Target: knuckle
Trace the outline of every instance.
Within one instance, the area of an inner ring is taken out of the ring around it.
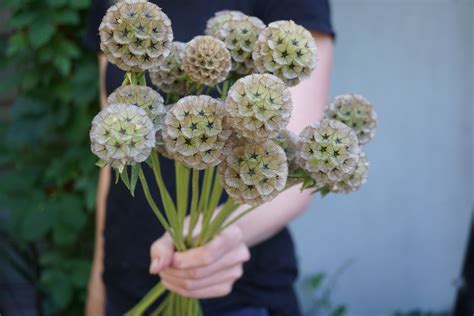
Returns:
[[[247,246],[243,245],[240,250],[240,257],[243,262],[250,260],[251,254],[250,256],[250,252]]]
[[[195,280],[196,279],[200,279],[202,274],[200,269],[191,269],[189,272],[189,274],[190,278]]]
[[[194,282],[193,282],[189,280],[183,280],[181,286],[183,290],[188,291],[193,289],[194,287]]]
[[[215,251],[210,247],[206,248],[205,249],[202,253],[202,260],[205,265],[207,265],[211,264],[214,260],[214,255]]]

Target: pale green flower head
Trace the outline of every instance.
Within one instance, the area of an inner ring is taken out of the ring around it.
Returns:
[[[277,21],[269,24],[267,28],[261,32],[254,47],[253,54],[253,58],[258,71],[262,73],[270,73],[280,78],[289,86],[293,86],[309,76],[316,66],[316,46],[315,41],[310,32],[303,27],[294,23],[293,21]]]
[[[187,167],[201,170],[210,167],[218,165],[222,159],[222,151],[226,142],[231,135],[231,131],[226,125],[224,121],[225,117],[225,112],[222,101],[215,99],[205,95],[199,96],[188,96],[181,99],[170,109],[166,115],[162,135],[167,151],[176,160],[182,163]]]
[[[358,157],[356,165],[354,171],[347,176],[346,178],[341,181],[337,182],[331,190],[332,191],[338,193],[343,193],[347,194],[358,190],[361,186],[367,182],[369,164],[365,154],[361,152]]]
[[[162,126],[163,117],[166,112],[162,96],[151,88],[145,86],[131,85],[125,85],[127,86],[122,86],[117,89],[108,97],[107,102],[109,104],[124,104],[138,106],[144,110],[152,121],[156,131],[160,130]]]
[[[274,141],[284,149],[287,159],[289,168],[289,172],[295,171],[298,167],[296,160],[297,154],[298,152],[297,147],[298,139],[296,135],[292,132],[288,130],[285,130],[279,134],[274,140]]]
[[[218,38],[223,38],[221,33],[223,29],[225,24],[230,21],[238,20],[247,15],[239,11],[231,10],[222,10],[224,11],[219,11],[215,13],[215,15],[208,20],[205,32],[206,35],[214,36]]]
[[[226,110],[230,125],[242,136],[253,140],[260,141],[278,136],[280,132],[284,131],[290,119],[292,107],[291,96],[290,92],[286,85],[278,78],[269,74],[253,74],[240,79],[230,88],[226,102]]]
[[[90,131],[91,148],[92,152],[105,162],[120,172],[128,165],[134,165],[144,161],[148,158],[155,143],[155,133],[153,125],[146,112],[142,109],[133,105],[119,104],[111,104],[95,116],[92,122],[92,127]]]
[[[316,182],[316,188],[331,187],[335,183],[344,179],[354,171],[360,150],[357,137],[354,131],[346,125],[338,121],[329,119],[324,119],[319,122],[313,124],[307,127],[301,132],[299,137],[297,162],[299,166],[309,173]]]
[[[241,139],[229,143],[225,158],[218,168],[221,183],[225,190],[235,202],[255,206],[271,200],[280,192],[285,189],[288,173],[288,166],[286,156],[284,150],[272,140],[268,140],[260,143],[251,142],[245,139]]]
[[[173,39],[173,35],[171,27],[171,22],[165,13],[162,12],[161,8],[154,4],[145,0],[123,0],[110,7],[107,11],[99,28],[99,33],[101,40],[101,48],[109,61],[115,64],[124,71],[134,71],[138,72],[148,70],[155,67],[159,61],[170,53],[171,43]]]
[[[362,96],[353,94],[349,94],[345,95],[339,96],[326,108],[326,117],[340,121],[352,128],[356,132],[360,144],[362,145],[366,144],[374,137],[377,124],[377,116],[373,107],[369,101]]]
[[[219,38],[225,42],[227,48],[230,52],[232,57],[232,70],[243,75],[249,74],[255,72],[256,68],[252,56],[253,49],[259,35],[265,28],[265,25],[259,18],[242,15],[240,18],[231,20],[224,24],[221,31],[219,34]]]
[[[182,68],[192,81],[209,86],[213,86],[225,80],[227,77],[231,69],[231,56],[229,52],[226,48],[224,42],[216,38],[209,36],[197,36],[187,44],[185,51]]]
[[[159,62],[158,65],[149,72],[152,83],[165,93],[172,93],[178,95],[186,95],[186,75],[182,67],[186,45],[185,43],[177,42],[173,42],[171,53]]]

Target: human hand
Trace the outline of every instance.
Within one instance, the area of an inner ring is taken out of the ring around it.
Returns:
[[[172,240],[168,233],[153,243],[150,250],[151,257],[150,274],[159,274],[164,285],[169,290],[182,296],[200,299],[218,297],[228,295],[231,291],[234,283],[243,275],[243,263],[249,260],[250,253],[244,241],[241,229],[233,224],[208,243],[200,247],[181,252],[175,252]]]

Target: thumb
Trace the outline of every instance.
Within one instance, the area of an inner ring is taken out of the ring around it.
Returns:
[[[158,239],[151,245],[150,249],[150,253],[151,261],[149,270],[150,274],[158,274],[165,268],[169,266],[172,260],[174,251],[174,247],[173,242],[169,234],[165,233],[162,237]]]

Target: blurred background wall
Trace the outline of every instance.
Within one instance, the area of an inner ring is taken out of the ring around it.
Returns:
[[[375,105],[380,119],[376,139],[365,148],[372,165],[368,184],[358,193],[345,197],[331,195],[324,199],[316,198],[307,214],[295,222],[292,228],[297,242],[303,279],[317,271],[335,273],[338,268],[345,266],[344,272],[340,273],[333,294],[334,301],[347,303],[350,316],[389,315],[398,309],[449,310],[454,303],[456,289],[454,285],[461,271],[473,204],[473,139],[472,134],[473,108],[474,0],[333,0],[333,16],[338,36],[337,40],[331,97],[348,92],[356,92],[367,96]],[[311,302],[311,297],[303,290],[306,308]]]

